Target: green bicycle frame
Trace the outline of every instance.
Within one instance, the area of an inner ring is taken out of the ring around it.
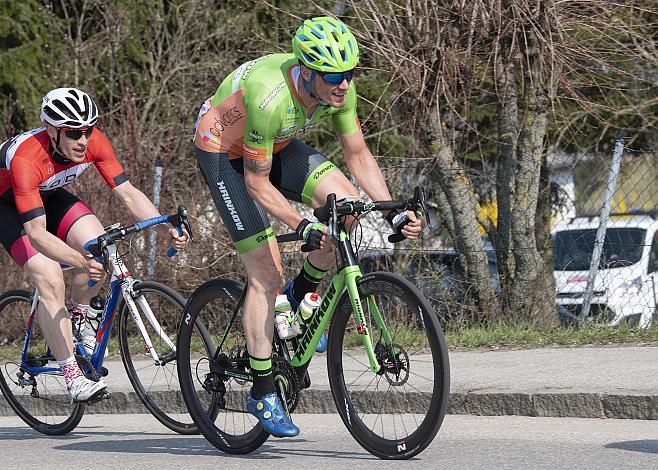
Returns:
[[[359,266],[347,233],[342,222],[336,222],[338,247],[342,264],[324,295],[323,300],[310,319],[305,322],[304,333],[292,341],[294,353],[289,362],[292,367],[298,370],[305,370],[314,354],[318,343],[331,319],[338,303],[346,290],[350,300],[354,314],[354,319],[358,334],[363,335],[363,342],[369,361],[371,369],[374,373],[378,373],[381,367],[375,353],[371,337],[365,319],[362,301],[357,286],[357,280],[363,275]],[[382,334],[383,341],[391,347],[393,340],[373,297],[369,296],[367,300],[368,309]],[[217,362],[220,353],[236,318],[238,310],[243,304],[246,293],[246,287],[237,302],[234,312],[224,330],[213,358],[213,363]],[[232,371],[228,368],[222,367],[217,370],[223,374],[247,380],[251,379],[250,374]]]
[[[366,324],[362,304],[357,285],[357,280],[363,275],[356,261],[347,233],[342,230],[339,233],[339,248],[341,252],[341,258],[346,261],[346,266],[342,267],[334,277],[324,296],[322,303],[307,322],[304,333],[298,340],[290,364],[295,368],[301,368],[309,362],[315,352],[316,347],[336,308],[339,301],[346,289],[353,309],[355,323],[358,333],[363,336],[363,342],[370,364],[371,370],[376,373],[380,371],[381,367],[376,357],[369,330]],[[392,344],[392,339],[383,318],[372,297],[368,297],[367,301],[369,309],[387,344]]]

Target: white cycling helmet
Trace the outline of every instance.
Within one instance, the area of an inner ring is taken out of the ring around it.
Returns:
[[[98,108],[88,94],[76,88],[58,88],[48,92],[42,99],[40,119],[44,122],[46,122],[57,128],[64,127],[77,128],[90,127],[96,124],[98,117]]]

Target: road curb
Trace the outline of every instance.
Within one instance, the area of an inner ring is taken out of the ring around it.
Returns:
[[[614,395],[593,393],[452,393],[450,400],[448,414],[467,414],[483,416],[517,415],[517,416],[595,418],[651,420],[658,420],[658,396],[642,395]]]
[[[534,417],[561,417],[658,420],[658,396],[644,395],[614,395],[594,393],[466,393],[451,393],[447,414],[477,415],[482,416],[497,416],[510,415]],[[336,406],[329,390],[305,390],[300,398],[300,404],[296,413],[336,413]],[[409,413],[421,412],[426,409],[421,406],[417,409],[410,408],[398,411]],[[428,402],[419,396],[410,401],[421,404]]]
[[[658,395],[619,395],[592,393],[457,393],[451,393],[448,414],[488,416],[500,416],[509,415],[535,417],[559,417],[658,420]],[[147,413],[146,409],[134,392],[112,391],[110,398],[87,408],[87,414],[126,414]],[[302,392],[296,413],[318,414],[323,413],[336,413],[336,407],[330,390],[309,389]],[[410,413],[425,411],[429,393],[418,392],[407,404],[406,409],[396,409],[395,412]],[[183,413],[185,409],[180,395],[172,392],[158,392],[165,395],[158,398],[166,401],[168,409]],[[5,400],[0,400],[0,416],[14,416],[14,412]],[[418,404],[417,408],[412,404]]]

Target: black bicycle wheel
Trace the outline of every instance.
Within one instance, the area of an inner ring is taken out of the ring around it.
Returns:
[[[248,371],[248,356],[242,322],[242,308],[234,319],[233,313],[244,287],[230,280],[214,279],[198,287],[188,302],[180,327],[177,346],[179,376],[184,399],[189,411],[198,427],[209,442],[217,448],[227,453],[242,454],[252,452],[263,444],[269,436],[255,417],[245,411],[246,398],[251,385],[250,381],[217,373],[214,365],[226,366],[244,373]],[[195,322],[203,324],[209,333],[213,344],[213,353],[209,355],[200,345],[201,341],[198,337],[198,328],[191,327]],[[211,400],[219,400],[219,411],[216,417],[207,415],[207,403]]]
[[[78,403],[73,405],[69,402],[65,380],[61,374],[43,373],[33,375],[25,371],[21,358],[31,307],[31,296],[27,291],[13,290],[0,296],[0,322],[2,329],[0,336],[0,388],[6,400],[17,415],[27,424],[38,432],[48,435],[64,435],[75,429],[83,417],[87,405]],[[31,337],[27,345],[26,366],[31,367],[59,367],[49,350],[36,317],[31,323]],[[0,408],[0,415],[6,414]]]
[[[381,370],[377,373],[372,372],[369,361],[362,346],[363,325],[357,325],[354,320],[352,305],[347,295],[343,296],[336,309],[330,326],[327,362],[330,386],[339,413],[346,427],[358,443],[375,456],[386,459],[407,459],[417,454],[430,444],[441,426],[447,407],[449,395],[449,364],[447,348],[437,317],[427,301],[410,282],[391,273],[377,272],[361,277],[357,282],[362,302],[365,325],[370,335]],[[386,342],[382,329],[375,321],[373,314],[375,306],[382,316],[393,342]]]
[[[124,366],[131,384],[142,402],[153,416],[166,427],[180,434],[199,434],[198,429],[187,411],[181,394],[177,371],[175,346],[178,327],[186,300],[174,290],[165,285],[155,282],[137,282],[133,287],[135,304],[160,362],[156,363],[148,350],[143,337],[126,303],[122,302],[119,321],[119,345]],[[150,309],[169,342],[162,337],[148,320],[145,310]],[[206,338],[205,346],[210,347],[206,333],[201,338]],[[213,409],[207,409],[208,414],[213,414]]]

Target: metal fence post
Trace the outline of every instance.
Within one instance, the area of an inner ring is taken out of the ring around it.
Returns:
[[[596,235],[588,276],[587,284],[583,300],[582,308],[578,320],[581,325],[589,314],[591,306],[591,302],[595,280],[598,274],[600,261],[604,244],[611,204],[614,194],[620,169],[621,160],[624,148],[624,137],[619,137],[616,140],[610,169],[604,195],[604,203],[600,215],[600,220]]]
[[[147,260],[147,271],[146,278],[151,281],[153,277],[156,254],[157,239],[155,230],[149,230],[149,248]],[[155,164],[153,183],[153,190],[152,201],[156,208],[159,208],[161,183],[162,182],[163,164],[162,160],[157,160]]]

